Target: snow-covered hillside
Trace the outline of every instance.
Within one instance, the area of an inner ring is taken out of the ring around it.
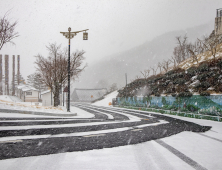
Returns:
[[[169,71],[165,73],[160,74],[151,76],[145,79],[146,78],[137,79],[127,85],[124,89],[120,91],[119,97],[122,97],[140,95],[144,96],[149,95],[153,95],[157,96],[162,95],[174,95],[172,96],[178,95],[182,97],[191,96],[194,94],[200,94],[206,96],[212,94],[222,94],[222,84],[221,86],[222,78],[222,57],[221,59],[222,53],[222,43],[217,48],[216,58],[213,57],[211,51],[208,51],[198,55],[197,57],[198,63],[191,57],[182,62],[178,67],[169,69]]]
[[[208,51],[197,55],[197,57],[198,63],[197,62],[197,61],[192,58],[194,57],[191,57],[187,59],[180,63],[178,67],[179,67],[186,70],[193,66],[195,66],[199,65],[197,64],[205,61],[211,60],[215,57],[213,57],[211,51]],[[217,51],[218,51],[216,57],[217,58],[221,57],[222,55],[222,44],[220,44],[219,46],[218,44]]]
[[[118,93],[119,92],[115,91],[105,96],[103,100],[98,101],[94,103],[93,104],[93,105],[100,106],[109,106],[109,102],[112,102],[112,99],[117,97]]]

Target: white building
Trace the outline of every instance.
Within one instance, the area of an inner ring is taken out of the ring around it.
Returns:
[[[52,92],[51,94],[51,90],[48,90],[41,93],[42,105],[43,106],[53,106],[54,104],[54,96]],[[60,93],[60,105],[62,105],[62,96]]]
[[[49,106],[53,105],[54,102],[53,97],[54,97],[53,92],[52,94],[50,90],[48,90],[41,93],[42,105],[43,106]]]
[[[39,100],[39,94],[38,90],[33,87],[29,86],[30,85],[20,84],[22,85],[17,85],[15,88],[15,95],[20,98],[23,102],[38,102]]]

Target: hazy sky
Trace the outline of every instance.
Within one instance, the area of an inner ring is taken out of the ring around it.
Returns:
[[[155,37],[169,31],[185,29],[191,27],[204,24],[212,20],[212,29],[214,24],[214,20],[217,8],[222,8],[222,0],[0,0],[0,18],[10,9],[9,18],[13,21],[18,20],[18,25],[15,31],[18,31],[20,36],[14,40],[15,46],[8,44],[4,46],[0,53],[1,55],[10,54],[10,77],[11,75],[12,55],[21,55],[21,72],[24,78],[35,71],[34,61],[35,61],[34,55],[40,54],[47,56],[47,52],[45,46],[49,43],[56,42],[66,48],[68,41],[59,31],[67,31],[69,26],[74,31],[89,29],[89,40],[83,42],[82,33],[77,34],[71,42],[71,51],[80,50],[86,50],[85,56],[89,66],[100,59],[129,49],[150,40]]]

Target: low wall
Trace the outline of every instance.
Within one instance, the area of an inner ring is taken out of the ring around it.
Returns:
[[[153,106],[154,105],[159,107],[163,107],[163,105],[174,105],[178,107],[183,107],[189,105],[194,105],[201,109],[207,109],[213,107],[218,108],[222,110],[222,95],[216,95],[206,96],[194,95],[191,97],[176,97],[178,98],[171,96],[159,96],[161,97],[154,96],[150,96],[150,98],[139,96],[130,97],[126,98],[117,98],[117,102],[119,105],[134,106],[147,107],[147,105]]]

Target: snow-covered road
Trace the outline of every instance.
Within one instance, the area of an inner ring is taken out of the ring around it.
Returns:
[[[15,169],[21,170],[36,169],[42,170],[43,169],[56,170],[63,169],[67,170],[72,169],[102,169],[100,170],[108,169],[123,170],[127,169],[131,170],[144,169],[179,169],[183,170],[194,169],[209,169],[216,170],[222,169],[221,163],[222,157],[222,124],[218,122],[174,116],[170,115],[165,115],[168,117],[174,118],[194,123],[205,126],[212,126],[210,130],[203,133],[184,131],[171,136],[136,144],[132,144],[133,138],[129,138],[128,145],[109,148],[97,149],[85,151],[71,152],[66,149],[57,153],[47,155],[33,156],[18,158],[0,160],[0,169],[14,170]],[[143,112],[136,112],[131,110],[123,109],[120,111],[115,108],[110,107],[106,108],[99,108],[98,115],[105,113],[104,116],[115,119],[118,113],[121,113],[120,118],[126,118],[131,121],[135,121],[140,122]],[[8,119],[2,121],[2,123],[9,122],[13,123],[17,121],[12,119],[13,115],[19,118],[25,118],[25,120],[20,120],[16,122],[24,123],[31,121],[37,124],[46,122],[48,120],[41,120],[44,116],[17,114],[14,113],[9,115],[8,113],[0,115],[0,117],[5,118],[8,114]],[[107,129],[100,133],[90,132],[81,132],[85,139],[89,139],[93,140],[105,137],[106,131],[114,132],[115,128],[111,130]],[[96,106],[108,106],[108,102],[116,95],[115,92],[104,99],[104,101],[100,101],[93,106],[89,106],[89,110],[96,112]],[[8,147],[13,146],[16,142],[21,144],[24,140],[21,138],[13,138],[14,136],[10,139],[16,141],[14,142],[8,139],[2,142],[8,141]],[[48,150],[50,145],[44,145],[44,141],[39,140],[36,143],[36,148]],[[139,134],[145,130],[142,126],[146,126],[141,124],[138,128],[131,129],[131,133],[137,133]],[[87,113],[85,105],[85,110],[77,109],[83,116],[81,117],[89,119],[89,115],[93,115],[91,113]],[[161,114],[155,113],[146,114],[147,119],[152,119],[157,115],[162,116]],[[47,122],[57,121],[62,122],[67,121],[60,118],[52,117],[56,120],[51,120]],[[58,137],[63,137],[73,134],[69,133],[70,134],[54,134]],[[54,136],[45,134],[45,139],[52,138]],[[76,114],[79,116],[73,119],[75,121],[81,118],[80,114]],[[101,123],[105,123],[103,122],[90,122],[86,124]],[[4,149],[2,147],[5,143],[0,143],[0,149]],[[31,137],[34,137],[39,138],[38,134]],[[72,119],[68,117],[67,122],[72,120]],[[155,123],[150,123],[149,126],[155,125]],[[26,129],[31,125],[25,125]],[[79,124],[71,124],[71,126],[78,125]],[[49,115],[44,117],[49,119]],[[39,119],[34,121],[32,118]],[[115,132],[119,133],[117,128]],[[110,123],[107,120],[107,125]],[[57,146],[54,146],[55,151]],[[1,127],[8,128],[6,126]],[[23,153],[25,150],[21,150]],[[95,117],[93,118],[97,121]],[[8,126],[9,128],[13,126]],[[74,143],[77,142],[73,140]]]

